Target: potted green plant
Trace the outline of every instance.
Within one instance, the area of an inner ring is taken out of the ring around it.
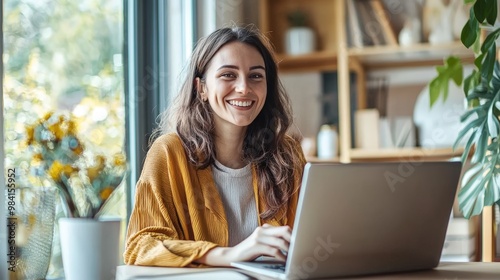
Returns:
[[[459,208],[466,218],[482,213],[484,207],[496,204],[500,205],[500,143],[499,139],[500,129],[500,67],[497,57],[497,49],[496,42],[500,33],[500,27],[495,25],[497,17],[497,0],[465,0],[466,5],[471,3],[469,17],[461,32],[461,41],[465,47],[472,49],[475,55],[474,68],[471,74],[463,78],[463,66],[457,56],[450,56],[445,59],[444,65],[437,67],[438,75],[429,83],[431,107],[440,97],[446,99],[450,80],[458,85],[462,85],[469,106],[467,110],[461,117],[461,121],[464,125],[455,142],[455,146],[465,138],[466,142],[462,156],[462,162],[466,162],[471,154],[471,168],[464,173],[461,187],[458,194]],[[481,36],[482,31],[487,34],[485,38]]]
[[[290,28],[286,31],[285,38],[285,49],[286,53],[293,55],[306,54],[314,51],[316,47],[316,39],[314,31],[308,25],[308,20],[307,16],[304,11],[300,10],[295,10],[287,14],[287,19],[289,23]]]

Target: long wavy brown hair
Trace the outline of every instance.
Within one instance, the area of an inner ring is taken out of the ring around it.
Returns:
[[[250,26],[218,29],[210,35],[199,40],[196,46],[187,69],[186,77],[180,91],[169,110],[160,116],[160,123],[159,130],[156,135],[174,131],[180,136],[190,162],[198,168],[203,169],[214,163],[216,156],[214,137],[214,129],[213,112],[197,91],[195,83],[195,78],[203,78],[209,63],[220,48],[231,42],[237,41],[247,44],[256,48],[264,59],[267,82],[267,96],[262,110],[256,118],[247,128],[243,146],[243,159],[253,164],[256,170],[259,189],[265,200],[266,210],[261,214],[261,218],[268,219],[282,215],[281,211],[286,204],[290,196],[296,191],[293,173],[302,167],[303,163],[296,148],[300,136],[288,133],[293,118],[291,105],[288,97],[278,77],[277,65],[271,45],[266,37],[261,34],[256,28]]]

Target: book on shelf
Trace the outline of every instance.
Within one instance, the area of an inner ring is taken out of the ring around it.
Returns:
[[[441,261],[470,261],[473,259],[476,252],[476,223],[471,220],[468,220],[462,217],[453,217],[449,222],[447,230],[441,258]]]
[[[389,15],[386,10],[382,1],[383,0],[369,0],[371,7],[376,19],[380,25],[381,31],[384,37],[386,44],[389,45],[397,46],[398,42],[397,37],[390,23]]]
[[[373,13],[372,14],[369,5],[368,1],[354,0],[354,5],[358,13],[359,17],[359,25],[363,35],[363,46],[382,45],[384,44],[383,38],[380,34],[380,28],[377,28],[375,19],[372,17]]]
[[[322,110],[321,123],[335,125],[339,128],[340,119],[338,97],[339,99],[338,84],[338,78],[337,71],[321,72],[322,78],[322,96],[321,100],[322,106]],[[350,92],[349,96],[350,110],[350,120],[351,128],[350,126],[351,138],[351,147],[354,147],[355,139],[354,124],[355,112],[357,109],[358,97],[357,80],[358,78],[355,72],[351,72],[349,80],[350,82]]]
[[[348,30],[348,38],[351,47],[375,46],[388,45],[398,45],[396,35],[390,23],[390,19],[382,1],[383,0],[355,0],[351,1],[347,1],[347,8],[348,20],[347,24]]]
[[[359,25],[360,23],[357,10],[354,5],[354,1],[347,1],[346,5],[347,13],[347,17],[348,19],[346,27],[347,27],[348,42],[351,47],[359,48],[363,47],[363,35],[361,29]]]

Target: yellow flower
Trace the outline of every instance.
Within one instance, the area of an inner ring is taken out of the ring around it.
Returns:
[[[76,148],[73,149],[73,152],[77,155],[81,155],[83,152],[83,147],[80,143]]]
[[[33,155],[33,160],[38,161],[42,161],[43,159],[43,155],[41,153],[37,153]]]
[[[42,122],[45,121],[49,120],[53,114],[53,112],[49,112],[45,114],[43,118]]]
[[[63,170],[64,166],[57,160],[53,162],[48,171],[48,173],[51,178],[57,182],[61,181],[61,174]]]
[[[42,163],[43,161],[43,155],[39,153],[35,153],[32,158],[32,165],[38,165]]]
[[[52,164],[48,171],[49,176],[54,180],[57,182],[61,182],[61,176],[62,174],[68,177],[74,172],[77,170],[72,167],[73,166],[68,165],[64,165],[58,161],[57,160],[52,163]]]
[[[100,173],[104,168],[105,163],[105,159],[104,156],[100,155],[97,155],[95,159],[96,163],[95,165],[87,169],[87,174],[90,181],[93,181]]]
[[[100,196],[103,201],[108,199],[111,194],[112,193],[114,189],[111,187],[105,187],[107,188],[103,188],[100,192]]]
[[[73,120],[70,119],[68,122],[68,134],[76,135],[78,126],[77,127],[77,123]]]
[[[73,172],[77,171],[78,170],[74,168],[70,165],[64,165],[63,168],[63,173],[66,177],[70,177]]]
[[[120,166],[118,167],[124,166],[126,162],[126,158],[125,158],[124,154],[120,153],[116,153],[118,154],[113,155],[113,164],[116,166]]]
[[[105,162],[105,157],[102,155],[97,155],[95,159],[97,163],[97,165],[101,166],[101,168],[104,166]]]
[[[60,140],[64,137],[65,133],[66,132],[62,129],[61,124],[60,122],[56,122],[48,127],[48,130],[53,133],[56,138],[56,140]]]
[[[33,143],[34,139],[34,133],[35,127],[33,126],[27,126],[26,129],[26,143],[27,145],[31,145]]]

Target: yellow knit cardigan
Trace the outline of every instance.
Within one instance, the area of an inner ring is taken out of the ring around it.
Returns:
[[[161,136],[153,143],[146,158],[141,175],[136,185],[135,204],[128,225],[126,246],[124,254],[124,260],[126,264],[153,266],[167,266],[171,267],[200,266],[192,262],[202,256],[216,246],[228,246],[228,225],[223,206],[212,176],[212,168],[198,170],[188,162],[184,149],[178,135],[173,133]],[[300,169],[294,172],[294,186],[297,190],[290,199],[285,214],[279,219],[273,219],[265,221],[258,217],[259,226],[266,222],[272,225],[286,225],[293,226],[301,179],[305,160],[299,143],[294,141],[294,152],[301,160],[303,164]],[[252,167],[253,185],[256,204],[260,214],[265,209],[257,186],[256,171]]]

